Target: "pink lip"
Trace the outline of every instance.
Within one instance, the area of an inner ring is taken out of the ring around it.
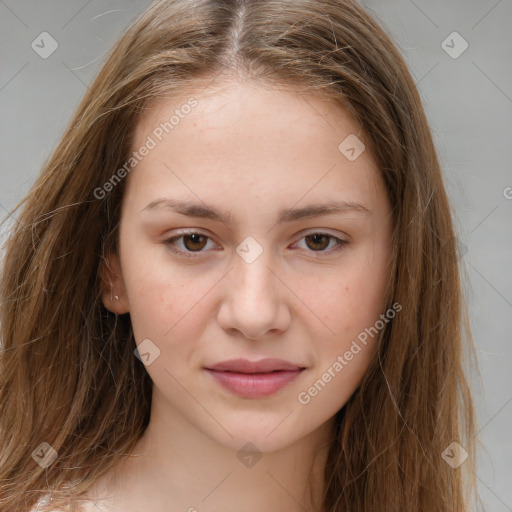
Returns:
[[[235,359],[216,364],[206,369],[223,387],[235,394],[247,398],[261,398],[272,395],[284,387],[301,373],[305,368],[279,359],[264,359],[253,362],[243,359]]]

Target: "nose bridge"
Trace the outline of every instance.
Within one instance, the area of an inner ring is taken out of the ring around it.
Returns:
[[[235,281],[235,288],[240,291],[245,299],[264,300],[263,295],[267,295],[272,292],[275,278],[268,268],[272,265],[271,251],[265,248],[253,237],[248,237],[239,244],[236,250],[237,255],[233,277]]]
[[[279,290],[279,283],[271,269],[273,265],[271,250],[266,250],[254,239],[245,239],[236,249],[237,253],[234,262],[234,267],[231,276],[230,286],[225,297],[219,316],[219,320],[223,328],[227,330],[236,329],[249,339],[258,339],[264,337],[266,332],[286,329],[291,317],[286,312],[286,306],[281,303],[282,298]]]

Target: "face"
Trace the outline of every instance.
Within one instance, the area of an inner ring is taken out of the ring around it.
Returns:
[[[119,254],[111,257],[113,288],[104,294],[104,304],[117,314],[129,312],[137,345],[153,383],[152,415],[158,412],[236,450],[250,441],[263,452],[283,448],[325,427],[358,387],[374,351],[378,332],[386,322],[384,297],[390,270],[392,221],[391,210],[383,181],[368,151],[362,150],[365,136],[345,111],[316,96],[299,96],[290,91],[270,91],[254,84],[230,82],[219,88],[163,102],[143,116],[137,127],[133,150],[139,152],[140,159],[128,176],[120,223]],[[112,302],[111,293],[120,299]]]

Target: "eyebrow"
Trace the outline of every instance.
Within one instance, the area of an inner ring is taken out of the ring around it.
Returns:
[[[359,203],[347,201],[328,201],[330,202],[319,204],[314,204],[299,208],[286,208],[281,210],[278,215],[277,223],[286,223],[322,215],[345,213],[357,213],[367,216],[372,214],[373,212]],[[189,201],[178,201],[168,198],[162,198],[151,202],[142,211],[151,211],[171,210],[180,214],[193,217],[208,219],[221,222],[227,225],[231,225],[232,218],[229,213],[225,213],[212,206],[201,203],[196,203]]]

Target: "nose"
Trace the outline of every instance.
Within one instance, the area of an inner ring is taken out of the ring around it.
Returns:
[[[234,261],[234,268],[228,275],[225,284],[225,295],[219,310],[218,319],[221,327],[227,332],[232,335],[238,332],[246,338],[252,340],[262,339],[271,334],[287,331],[291,318],[290,310],[286,301],[291,293],[289,289],[274,269],[276,266],[264,251],[256,260],[249,263],[237,255]]]

